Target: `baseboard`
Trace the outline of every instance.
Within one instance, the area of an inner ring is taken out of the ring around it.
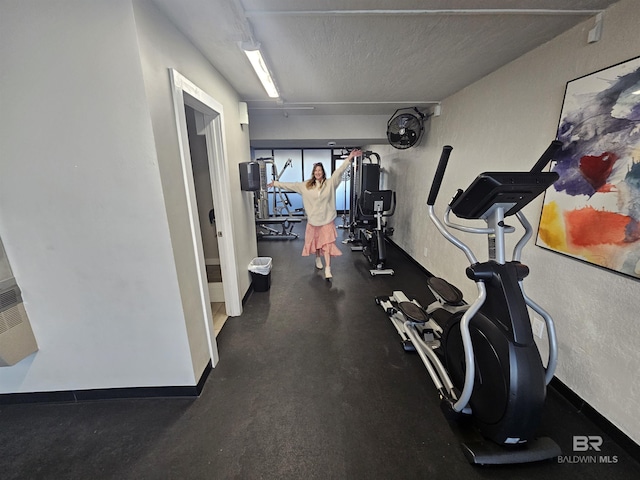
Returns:
[[[254,290],[253,286],[253,282],[251,282],[241,302],[243,307],[247,304],[246,303],[250,297]]]
[[[400,252],[410,262],[417,267],[424,273],[429,277],[434,277],[434,275],[430,272],[421,264],[413,257],[409,254],[402,248],[398,245],[390,238],[386,236],[386,241],[392,246]]]
[[[0,394],[0,405],[31,403],[71,403],[100,400],[139,398],[162,397],[198,397],[201,393],[212,367],[211,361],[209,361],[197,384],[193,386],[136,387],[126,388],[93,389],[89,390],[63,391],[19,393]]]

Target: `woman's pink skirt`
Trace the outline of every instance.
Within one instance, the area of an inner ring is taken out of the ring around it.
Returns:
[[[327,251],[332,256],[341,256],[342,253],[335,244],[337,237],[337,231],[334,223],[332,222],[322,226],[314,226],[307,224],[305,234],[305,244],[302,252],[302,256],[308,256],[311,254],[315,255],[317,250],[320,250],[323,256]]]

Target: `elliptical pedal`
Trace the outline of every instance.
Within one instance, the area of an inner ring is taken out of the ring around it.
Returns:
[[[429,317],[425,311],[420,307],[413,302],[409,301],[403,301],[398,303],[398,307],[404,316],[409,320],[413,322],[422,324],[426,323],[429,319]]]
[[[463,305],[463,294],[459,289],[445,280],[439,277],[429,277],[427,280],[427,285],[440,303],[455,306]]]

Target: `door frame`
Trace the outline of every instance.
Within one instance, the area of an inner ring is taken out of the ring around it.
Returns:
[[[216,213],[216,225],[222,280],[226,311],[229,316],[239,316],[242,312],[242,301],[238,285],[237,265],[230,200],[231,196],[227,165],[226,142],[223,128],[224,117],[222,104],[216,100],[174,69],[169,69],[170,73],[174,111],[180,149],[180,155],[193,248],[199,279],[199,290],[212,363],[216,365],[218,358],[209,294],[204,252],[197,208],[196,199],[184,106],[187,105],[195,110],[198,133],[205,135],[214,208]]]

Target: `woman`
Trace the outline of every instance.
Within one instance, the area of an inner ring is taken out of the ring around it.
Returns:
[[[287,189],[301,194],[307,219],[307,224],[305,234],[305,242],[301,256],[308,256],[314,251],[316,258],[316,267],[320,269],[325,268],[325,278],[332,278],[330,266],[331,256],[341,256],[341,252],[335,244],[337,233],[334,221],[337,215],[335,193],[342,180],[342,174],[350,165],[354,158],[362,155],[362,150],[352,150],[345,161],[335,171],[328,180],[322,163],[314,164],[311,178],[305,182],[284,182],[274,181],[266,186],[270,187],[274,186]],[[325,266],[322,261],[324,256]]]

